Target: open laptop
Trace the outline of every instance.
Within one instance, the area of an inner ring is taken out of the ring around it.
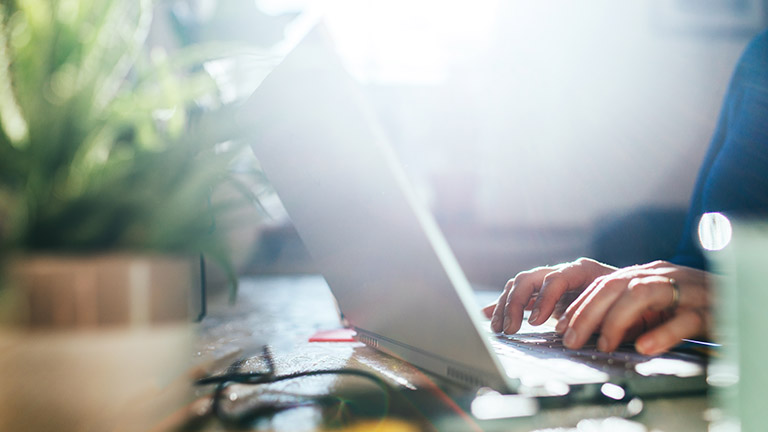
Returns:
[[[590,397],[608,382],[633,395],[699,391],[705,389],[704,363],[697,357],[679,354],[648,358],[629,350],[610,356],[589,348],[577,351],[563,349],[551,328],[536,328],[534,333],[506,336],[492,334],[475,301],[471,287],[429,211],[414,194],[402,168],[383,135],[355,82],[348,76],[322,25],[310,32],[261,85],[243,110],[256,135],[252,148],[306,246],[326,280],[347,323],[357,331],[358,340],[433,373],[475,388],[485,386],[504,392]]]

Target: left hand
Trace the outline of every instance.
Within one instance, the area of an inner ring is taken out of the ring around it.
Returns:
[[[564,346],[574,349],[580,348],[593,333],[599,332],[598,349],[602,351],[613,351],[623,340],[637,337],[635,345],[638,352],[651,355],[666,351],[685,338],[709,335],[711,327],[711,309],[708,273],[662,261],[658,261],[647,264],[623,268],[594,280],[568,308],[557,324],[556,330],[564,335]],[[675,287],[676,283],[678,294],[677,304],[673,304]]]

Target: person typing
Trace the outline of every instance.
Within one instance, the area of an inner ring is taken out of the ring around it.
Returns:
[[[567,348],[578,349],[594,334],[598,334],[597,347],[600,351],[612,352],[624,341],[634,341],[638,353],[652,355],[667,351],[685,338],[709,337],[712,325],[711,279],[696,233],[700,218],[704,213],[719,212],[742,217],[765,217],[768,213],[768,31],[763,31],[749,43],[735,68],[713,137],[697,178],[681,242],[676,255],[667,261],[659,261],[623,268],[619,268],[587,258],[557,265],[540,267],[519,273],[507,283],[497,301],[483,308],[493,331],[511,334],[520,330],[524,310],[531,310],[528,320],[531,325],[540,325],[553,316],[558,319],[556,331],[563,335],[563,343]]]

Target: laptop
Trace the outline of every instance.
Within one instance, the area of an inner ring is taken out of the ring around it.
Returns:
[[[705,387],[705,361],[698,356],[682,353],[645,358],[630,349],[609,355],[587,348],[576,351],[564,349],[551,328],[525,328],[522,333],[508,336],[493,334],[474,297],[472,289],[430,212],[413,192],[404,171],[357,86],[345,70],[324,27],[320,25],[313,29],[262,83],[242,111],[255,134],[252,149],[336,299],[345,322],[356,331],[359,341],[423,369],[471,388],[489,387],[503,393],[592,397],[609,383],[626,394],[639,395],[704,391]]]

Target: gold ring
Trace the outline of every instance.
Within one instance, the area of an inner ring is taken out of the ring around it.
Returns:
[[[668,278],[668,282],[672,289],[672,300],[670,305],[668,309],[672,310],[676,309],[679,305],[680,299],[680,290],[679,286],[677,282],[674,278]]]

